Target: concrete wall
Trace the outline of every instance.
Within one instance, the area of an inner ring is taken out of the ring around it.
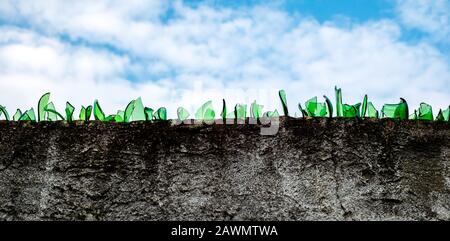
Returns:
[[[140,123],[122,124],[93,122],[85,123],[42,122],[34,123],[0,122],[0,220],[412,220],[450,220],[450,123],[380,120],[325,119],[281,119],[278,135],[262,136],[258,125],[186,125],[172,126],[168,123]]]

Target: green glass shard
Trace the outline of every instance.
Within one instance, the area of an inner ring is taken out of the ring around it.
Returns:
[[[103,121],[108,122],[116,121],[115,120],[116,115],[110,115],[106,117],[105,118]]]
[[[419,115],[417,114],[417,110],[414,110],[414,113],[410,114],[412,115],[409,115],[408,119],[412,120],[416,120],[419,119]]]
[[[91,119],[92,109],[92,105],[88,105],[90,106],[86,107],[86,120],[87,120]]]
[[[80,111],[79,118],[80,120],[85,121],[86,119],[86,108],[83,106],[82,106]]]
[[[142,101],[140,96],[134,103],[134,109],[132,113],[132,121],[145,121],[146,119],[144,108]]]
[[[90,104],[86,109],[83,105],[80,111],[79,119],[83,121],[88,121],[90,118],[92,110],[92,106]]]
[[[208,101],[202,105],[197,111],[195,114],[195,118],[199,120],[213,120],[215,117],[215,113],[213,109],[212,102],[213,101]]]
[[[94,104],[94,116],[95,120],[105,121],[104,120],[106,119],[105,115],[100,106],[97,99],[96,101],[95,99]]]
[[[228,113],[226,117],[228,119],[235,119],[236,118],[235,111]]]
[[[131,100],[133,101],[130,101],[125,110],[124,117],[124,121],[126,122],[130,122],[130,121],[132,117],[133,112],[135,105],[135,100]]]
[[[90,118],[92,111],[93,108],[92,105],[89,105],[86,109],[86,118],[84,118],[88,121]]]
[[[68,122],[72,122],[73,120],[73,114],[75,109],[73,105],[68,102],[66,102],[66,106],[65,111],[66,115],[66,119]]]
[[[223,106],[221,114],[222,120],[225,121],[227,117],[227,111],[225,99],[223,99]]]
[[[256,99],[252,104],[250,108],[251,116],[252,118],[257,119],[261,118],[263,114],[262,109],[263,109],[263,105],[261,105],[257,104]]]
[[[207,109],[206,111],[203,119],[206,120],[214,120],[215,118],[215,113],[213,109]]]
[[[58,117],[62,119],[60,120],[64,120],[64,118],[60,113],[56,111],[54,104],[51,101],[44,109],[47,113],[48,111],[47,120],[50,121],[57,121],[58,119]]]
[[[154,110],[152,108],[146,107],[145,106],[144,110],[146,118],[146,121],[152,121],[153,117],[153,114]]]
[[[133,113],[135,100],[131,100],[133,101],[130,101],[125,109],[124,120],[126,122],[130,122],[131,120],[131,118]]]
[[[442,112],[443,116],[445,121],[450,121],[450,105],[447,109]]]
[[[279,117],[279,114],[277,110],[275,109],[271,116],[274,117]]]
[[[338,90],[337,86],[335,86],[336,104],[336,116],[339,117],[343,117],[344,115],[344,109],[342,101],[342,92],[340,88]]]
[[[299,102],[298,107],[301,112],[303,116],[304,117],[308,117],[309,116],[308,112],[304,109],[302,107],[300,103]]]
[[[15,115],[14,113],[13,119],[14,121],[18,121],[22,115],[22,113],[20,109],[17,109]]]
[[[408,119],[409,113],[408,105],[407,104],[406,100],[405,100],[402,98],[400,98],[401,102],[400,102],[398,111],[400,119],[404,120]]]
[[[271,118],[275,117],[279,117],[279,114],[277,110],[273,110],[275,111],[268,111],[264,113],[264,116],[267,117]]]
[[[323,97],[325,98],[325,102],[327,106],[328,117],[331,118],[332,118],[333,114],[333,107],[332,103],[327,96],[324,95]]]
[[[316,111],[315,115],[318,117],[326,117],[327,115],[327,107],[325,103],[317,103]]]
[[[353,116],[350,117],[360,117],[360,113],[361,103],[358,103],[354,105],[353,106],[355,111],[356,109],[356,116],[351,115]],[[345,114],[344,115],[345,117]]]
[[[308,112],[308,116],[315,117],[325,117],[327,114],[327,108],[325,103],[318,103],[317,101],[317,97],[314,97],[310,99],[305,103],[307,114]]]
[[[397,112],[398,106],[398,104],[385,104],[382,108],[382,116],[384,117],[393,118],[397,118],[398,116]]]
[[[358,105],[352,105],[344,104],[343,107],[343,117],[358,117],[359,115],[359,110],[357,108]]]
[[[443,110],[440,110],[436,118],[436,120],[441,121],[449,121],[450,119],[450,105],[446,110],[442,111]]]
[[[31,121],[36,121],[36,117],[35,112],[33,108],[32,108],[30,109],[25,113],[29,116],[29,117]]]
[[[379,113],[374,106],[372,102],[368,102],[367,111],[367,117],[372,118],[379,118]]]
[[[307,110],[308,116],[315,117],[315,113],[317,108],[317,97],[314,97],[305,102],[306,112]]]
[[[428,120],[432,121],[434,118],[432,111],[432,107],[428,104],[424,103],[421,103],[419,108],[418,115],[418,119],[421,120]]]
[[[236,119],[238,119],[245,120],[246,118],[247,105],[243,104],[237,104],[235,107],[235,113]]]
[[[442,109],[440,109],[437,116],[436,117],[436,121],[444,121],[444,117],[442,111]]]
[[[366,117],[367,109],[368,105],[367,107],[368,98],[367,94],[366,94],[363,99],[361,110],[361,117],[364,117],[362,118]]]
[[[125,112],[121,110],[118,110],[116,115],[115,116],[114,121],[117,122],[124,122],[124,118]]]
[[[46,107],[45,106],[44,110],[49,113],[47,113],[47,120],[50,121],[56,121],[58,116],[56,115],[58,114],[54,113],[55,109],[55,107],[53,103],[51,102],[49,103],[48,103]]]
[[[23,114],[19,119],[21,121],[36,121],[36,118],[35,113],[33,108],[32,108],[28,110],[24,113]]]
[[[158,109],[155,114],[155,120],[167,120],[167,111],[165,107],[162,107]]]
[[[45,109],[48,104],[49,99],[50,97],[50,93],[45,93],[47,94],[42,95],[40,99],[39,98],[38,107],[38,121],[42,121],[46,119],[45,118],[46,113]]]
[[[336,116],[339,117],[360,117],[360,111],[361,103],[355,104],[356,105],[343,104],[342,97],[342,90],[336,86],[335,85],[336,105]]]
[[[9,121],[9,115],[5,107],[0,105],[0,116],[3,114],[5,116],[5,120]]]
[[[27,113],[26,111],[25,113],[23,113],[21,117],[20,116],[19,121],[30,121],[31,119]]]
[[[286,94],[284,90],[280,90],[279,93],[279,97],[282,103],[283,111],[285,116],[286,116],[290,115],[288,114],[288,110],[287,103]]]
[[[180,121],[184,121],[189,117],[189,113],[185,108],[181,107],[180,106],[177,110],[177,116]]]
[[[406,101],[402,98],[401,97],[401,102],[398,104],[385,104],[381,110],[383,117],[399,119],[404,120],[408,119],[409,115],[408,111],[408,107]]]
[[[212,101],[208,101],[205,103],[196,111],[195,116],[196,119],[201,120],[203,119],[204,113],[208,107],[208,105],[211,105],[212,103]]]

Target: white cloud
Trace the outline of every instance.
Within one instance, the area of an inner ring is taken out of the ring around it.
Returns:
[[[310,18],[294,17],[281,10],[259,6],[246,9],[215,8],[204,6],[192,8],[179,1],[170,6],[165,1],[99,1],[88,5],[85,0],[74,3],[63,1],[3,1],[0,5],[0,15],[10,17],[9,25],[25,21],[24,27],[4,26],[0,28],[0,82],[1,95],[0,104],[6,105],[12,113],[15,106],[23,109],[35,106],[40,95],[47,91],[52,91],[52,98],[61,109],[67,99],[77,106],[86,105],[98,98],[104,110],[109,113],[125,106],[129,100],[142,95],[145,104],[152,107],[165,106],[169,108],[169,116],[174,117],[178,106],[185,106],[193,113],[195,108],[208,99],[212,99],[218,113],[221,107],[221,99],[225,97],[230,106],[238,101],[249,104],[255,99],[265,105],[266,109],[280,108],[276,90],[283,88],[287,91],[291,113],[295,112],[298,101],[303,102],[315,95],[334,97],[334,84],[343,87],[345,101],[351,103],[359,101],[366,92],[379,108],[384,102],[397,102],[399,97],[405,97],[413,108],[422,100],[438,108],[446,107],[449,103],[450,73],[449,64],[438,50],[426,42],[412,44],[401,41],[401,28],[394,22],[385,20],[342,26],[329,22],[321,24]],[[159,17],[170,7],[175,17],[163,22]],[[74,41],[66,41],[61,35],[67,36]],[[136,76],[137,80],[130,81],[130,76]]]
[[[450,35],[450,2],[447,0],[396,0],[398,13],[401,20],[405,25],[411,28],[415,28],[430,34],[432,34],[432,38],[436,41],[444,41],[448,42]]]

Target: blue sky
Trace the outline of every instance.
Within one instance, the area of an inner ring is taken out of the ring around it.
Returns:
[[[12,112],[16,108],[27,109],[34,106],[42,93],[50,91],[57,108],[63,108],[65,101],[70,100],[75,106],[88,105],[97,97],[109,113],[123,108],[129,100],[142,96],[146,105],[153,107],[166,106],[169,110],[169,116],[174,117],[177,106],[183,106],[192,112],[205,101],[211,99],[215,107],[220,110],[221,99],[225,98],[231,103],[250,103],[256,99],[265,106],[265,111],[280,108],[277,98],[278,89],[286,89],[291,110],[314,95],[334,97],[334,85],[343,87],[345,103],[359,103],[366,92],[379,109],[383,103],[395,103],[403,96],[414,109],[423,100],[436,108],[447,108],[450,102],[450,3],[446,0],[346,0],[222,1],[191,1],[135,0],[127,1],[107,0],[103,1],[5,0],[0,3],[0,87],[3,91],[0,102]]]
[[[365,21],[393,15],[395,5],[394,5],[392,1],[384,0],[372,0],[368,1],[352,0],[339,0],[335,1],[323,0],[289,0],[285,1],[277,1],[272,3],[272,4],[281,6],[285,10],[293,14],[309,15],[320,21],[327,21],[332,19],[337,15],[345,16],[360,21]],[[240,1],[233,0],[231,1],[210,1],[210,4],[217,6],[221,6],[238,8],[244,6],[249,7],[266,2],[268,1]],[[194,5],[199,4],[199,1],[188,1],[194,3]]]

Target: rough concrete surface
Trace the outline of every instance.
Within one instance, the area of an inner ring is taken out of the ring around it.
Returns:
[[[334,118],[302,119],[281,119],[278,135],[262,137],[259,125],[185,125],[173,126],[168,122],[153,123],[137,122],[126,124],[91,122],[66,123],[62,122],[0,122],[0,220],[450,220],[450,124],[441,122],[343,119]]]

